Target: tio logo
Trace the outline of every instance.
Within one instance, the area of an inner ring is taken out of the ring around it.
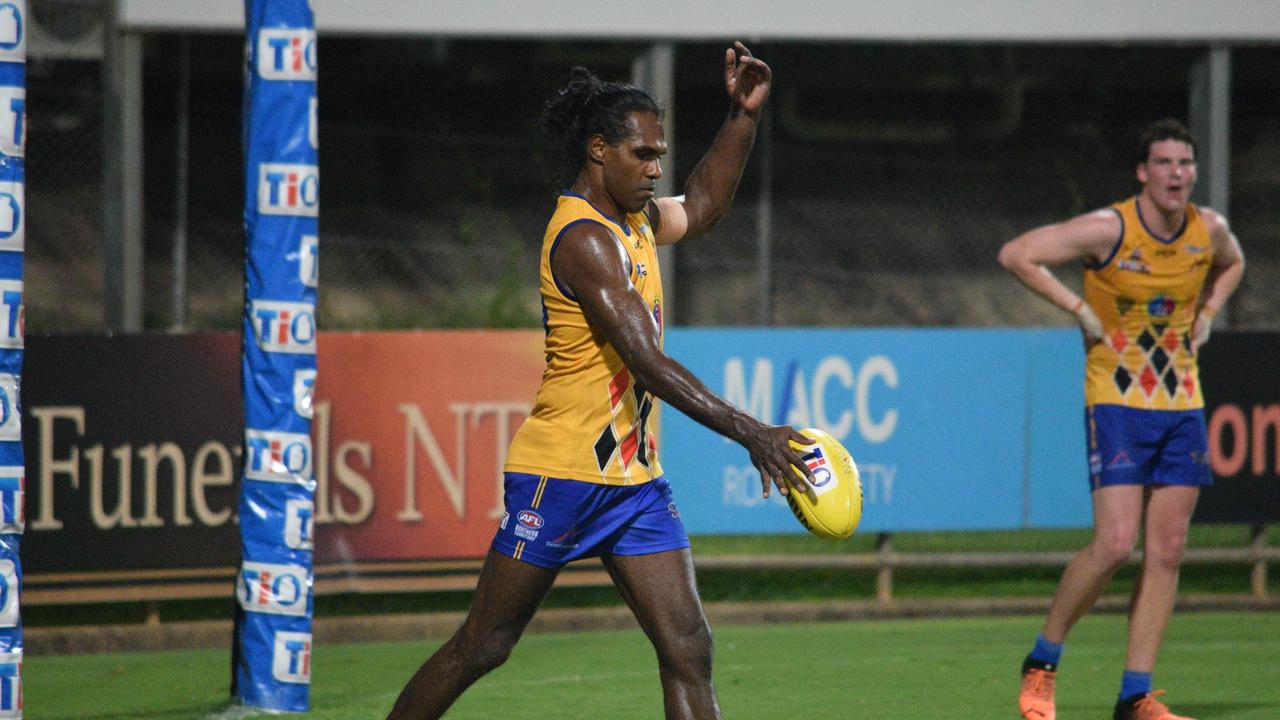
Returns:
[[[314,506],[312,500],[292,499],[286,502],[286,516],[284,538],[286,546],[292,549],[303,550],[311,550],[313,546],[313,526]]]
[[[310,684],[312,637],[310,633],[287,632],[279,631],[275,635],[272,669],[273,676],[278,682]]]
[[[252,562],[246,560],[241,568],[238,580],[237,597],[242,608],[246,611],[280,615],[303,616],[307,614],[311,584],[306,569],[302,566]]]
[[[25,230],[24,219],[24,184],[16,182],[0,182],[0,250],[22,251],[24,247]]]
[[[19,534],[23,532],[25,527],[25,469],[21,466],[2,466],[0,470],[0,533],[11,534]]]
[[[23,340],[25,327],[25,312],[23,302],[23,281],[9,280],[0,280],[0,348],[19,349],[23,347]]]
[[[21,439],[21,410],[19,404],[19,384],[18,379],[15,375],[8,373],[0,373],[0,441],[17,441]]]
[[[11,157],[23,157],[25,145],[25,87],[0,87],[0,152]]]
[[[260,76],[265,80],[312,81],[316,79],[317,62],[316,51],[316,32],[312,29],[263,29],[259,31],[257,62]]]
[[[22,656],[20,652],[14,653],[0,653],[0,718],[21,718],[23,707],[22,680]]]
[[[302,417],[309,419],[313,418],[314,412],[313,401],[314,389],[317,373],[316,369],[295,369],[293,388],[294,408],[295,413]]]
[[[259,167],[258,211],[262,214],[275,215],[317,217],[319,201],[319,174],[317,165],[306,164],[262,163]]]
[[[19,598],[19,590],[20,584],[17,566],[12,559],[0,559],[0,627],[10,628],[18,626],[20,621]]]
[[[313,304],[279,301],[255,300],[251,303],[250,314],[258,347],[266,352],[302,354],[314,354],[316,334]]]
[[[25,62],[25,30],[22,9],[18,4],[11,2],[0,3],[0,60],[12,62]]]
[[[245,466],[245,479],[262,481],[305,484],[312,479],[312,449],[310,435],[302,433],[292,433],[246,429],[246,446],[248,454]]]
[[[318,237],[314,235],[303,235],[300,241],[298,257],[299,261],[299,278],[304,286],[314,288],[318,286],[318,270],[319,256]]]

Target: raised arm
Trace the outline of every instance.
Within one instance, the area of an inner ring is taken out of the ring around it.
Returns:
[[[762,61],[753,57],[741,42],[734,42],[734,48],[726,48],[724,73],[726,90],[730,100],[729,112],[710,148],[694,169],[685,185],[683,196],[656,199],[650,206],[658,244],[666,244],[708,233],[726,212],[732,201],[748,157],[753,146],[760,115],[771,89],[771,69]]]
[[[1099,318],[1083,299],[1054,276],[1048,267],[1072,260],[1103,260],[1111,253],[1119,239],[1122,228],[1119,216],[1113,211],[1104,209],[1079,216],[1065,222],[1036,228],[1006,243],[999,252],[998,261],[1027,287],[1041,297],[1074,316],[1081,327],[1088,344],[1106,340]]]
[[[1240,283],[1244,269],[1244,259],[1243,252],[1225,217],[1210,209],[1202,208],[1201,212],[1204,217],[1213,245],[1213,262],[1200,295],[1198,312],[1192,331],[1193,344],[1196,350],[1209,339],[1213,318],[1224,305]]]
[[[784,474],[795,480],[792,468],[796,468],[807,478],[812,478],[800,455],[790,447],[789,440],[808,445],[812,441],[787,426],[765,425],[718,397],[687,369],[665,354],[660,345],[659,330],[645,303],[628,278],[626,257],[619,240],[605,227],[591,223],[579,223],[566,232],[553,259],[553,272],[574,294],[590,326],[613,346],[628,369],[639,382],[656,396],[705,426],[739,443],[749,452],[751,460],[760,473],[763,495],[768,498],[771,483],[785,495]]]

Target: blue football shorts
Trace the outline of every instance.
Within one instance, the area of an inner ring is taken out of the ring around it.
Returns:
[[[508,472],[504,477],[505,513],[491,547],[503,554],[540,567],[557,569],[574,560],[605,555],[643,555],[690,547],[689,541],[668,483],[664,476],[639,485],[616,486]]]
[[[1212,485],[1213,477],[1209,462],[1207,433],[1203,410],[1151,410],[1115,405],[1100,404],[1086,408],[1086,429],[1091,490],[1114,485],[1160,485],[1203,486]]]

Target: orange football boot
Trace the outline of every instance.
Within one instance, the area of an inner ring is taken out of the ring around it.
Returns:
[[[1163,703],[1156,699],[1157,696],[1164,694],[1165,690],[1158,690],[1139,697],[1134,702],[1122,701],[1116,706],[1115,720],[1194,720],[1194,719],[1174,714]]]
[[[1054,691],[1056,676],[1056,672],[1037,668],[1029,668],[1022,674],[1020,694],[1018,700],[1019,709],[1023,718],[1027,720],[1055,720],[1056,716],[1054,698]]]

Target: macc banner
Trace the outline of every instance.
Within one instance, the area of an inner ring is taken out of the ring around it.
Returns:
[[[667,349],[721,396],[764,422],[822,429],[842,441],[854,456],[862,478],[865,504],[860,531],[1018,528],[1029,525],[1033,513],[1053,518],[1053,525],[1088,525],[1078,335],[1063,331],[946,330],[676,329],[668,333]],[[662,426],[663,464],[675,489],[686,526],[692,533],[749,533],[794,532],[798,527],[776,490],[764,501],[759,476],[744,450],[668,408]],[[1034,513],[1030,484],[1039,473],[1046,482],[1065,486],[1048,490],[1042,500],[1056,505],[1054,512]],[[1034,413],[1031,399],[1043,399],[1053,406]],[[1036,458],[1040,447],[1052,458]],[[1040,363],[1032,373],[1033,357]]]

